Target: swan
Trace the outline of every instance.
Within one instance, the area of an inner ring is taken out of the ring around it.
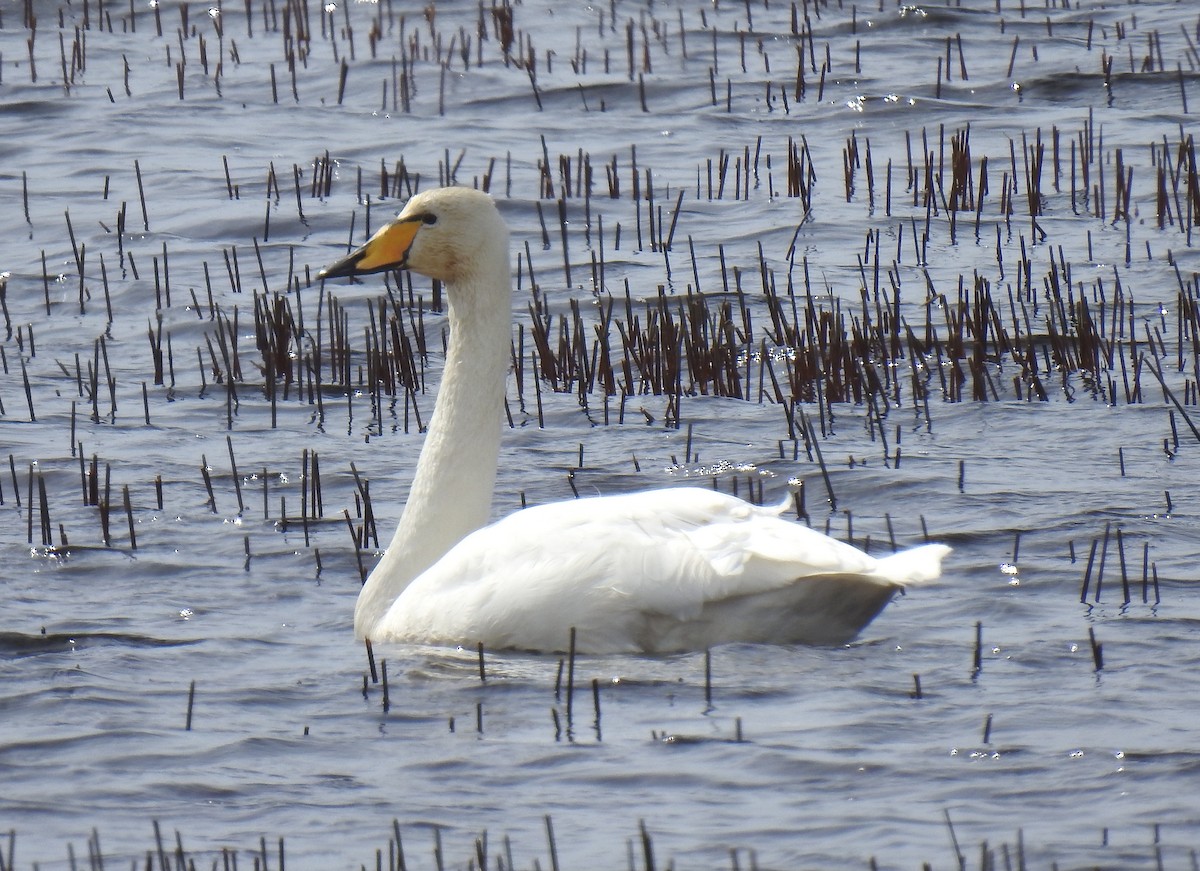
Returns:
[[[357,637],[374,641],[549,651],[565,651],[573,628],[579,653],[660,653],[697,650],[728,642],[838,644],[851,640],[906,585],[936,579],[948,547],[933,543],[879,559],[781,516],[785,506],[762,507],[707,489],[680,487],[553,503],[524,509],[488,525],[499,454],[503,402],[510,355],[512,295],[508,229],[490,195],[454,186],[414,194],[394,221],[381,228],[361,247],[319,272],[319,279],[335,279],[406,268],[444,283],[451,334],[442,380],[406,504],[392,541],[360,591],[353,620]]]

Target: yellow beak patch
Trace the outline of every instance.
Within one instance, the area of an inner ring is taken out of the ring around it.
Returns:
[[[318,278],[335,278],[369,274],[403,267],[409,251],[422,224],[422,220],[418,215],[394,221],[378,230],[368,242],[344,258],[325,268],[318,274]]]

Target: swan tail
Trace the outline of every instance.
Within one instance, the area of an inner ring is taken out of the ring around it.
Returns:
[[[876,572],[877,576],[903,586],[931,581],[940,577],[942,560],[951,552],[952,548],[941,544],[930,544],[903,551],[879,560]]]

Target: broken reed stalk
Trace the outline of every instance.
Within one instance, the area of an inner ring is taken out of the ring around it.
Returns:
[[[960,871],[965,871],[966,867],[966,859],[959,845],[959,842],[948,810],[943,808],[943,814],[948,830],[952,846]]]
[[[1094,663],[1094,669],[1098,672],[1103,669],[1103,660],[1102,645],[1097,642],[1093,626],[1088,628],[1089,641]]]
[[[238,504],[238,512],[240,516],[245,513],[245,506],[242,495],[241,480],[238,474],[235,456],[231,436],[227,435],[226,438],[228,452],[230,459],[232,476],[235,487],[235,491]]]
[[[642,847],[644,867],[647,871],[655,871],[655,862],[652,841],[643,819],[639,819],[639,831]]]
[[[713,708],[712,703],[712,680],[711,657],[711,650],[706,647],[704,658],[704,680],[705,710],[710,712]]]
[[[135,524],[132,510],[130,492],[128,485],[123,485],[123,503],[127,518],[131,550],[138,550],[135,528]]]
[[[201,473],[208,496],[208,503],[211,513],[216,514],[217,510],[215,502],[215,495],[213,489],[211,477],[206,457],[202,454]]]
[[[370,676],[372,683],[379,683],[379,678],[376,668],[376,663],[373,650],[373,646],[371,641],[368,637],[364,642],[368,663]]]
[[[573,695],[576,649],[576,629],[573,625],[569,631],[569,645],[567,663],[566,706],[566,717],[568,734],[572,732]]]
[[[1098,546],[1098,540],[1093,539],[1089,552],[1088,560],[1083,579],[1080,596],[1080,602],[1086,604],[1090,586],[1092,570]]]
[[[195,689],[196,685],[195,680],[192,680],[189,687],[186,715],[185,731],[191,731],[193,718],[193,710],[195,694]]]
[[[559,871],[559,864],[555,836],[551,817],[548,813],[544,818],[550,857],[550,863],[551,871]]]
[[[598,679],[593,678],[591,683],[594,711],[594,727],[598,742],[602,741],[601,722],[600,687]]]
[[[356,561],[359,573],[361,583],[365,584],[368,576],[368,572],[362,554],[362,536],[355,528],[348,509],[343,509],[343,516],[354,543]],[[307,544],[307,531],[306,533],[306,546]]]
[[[981,673],[982,667],[983,646],[982,643],[982,625],[981,621],[977,621],[975,625],[975,642],[974,647],[972,677],[976,677]]]

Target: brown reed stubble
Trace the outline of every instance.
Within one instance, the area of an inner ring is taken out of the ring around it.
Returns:
[[[860,286],[839,287],[851,301],[835,298],[810,281],[807,259],[795,260],[800,227],[823,208],[818,159],[806,138],[788,139],[783,160],[761,136],[696,162],[695,201],[776,205],[779,192],[796,202],[801,218],[786,258],[759,248],[756,257],[704,238],[684,209],[684,185],[674,189],[634,149],[606,160],[583,151],[555,157],[542,139],[539,173],[537,200],[558,209],[560,233],[542,235],[563,270],[544,269],[536,282],[528,245],[519,269],[528,276],[531,314],[518,327],[532,336],[536,354],[514,351],[522,409],[526,374],[534,373],[541,422],[543,389],[575,395],[584,408],[618,397],[620,423],[630,397],[662,396],[667,426],[686,425],[685,401],[706,395],[781,405],[789,439],[819,446],[837,404],[865,405],[874,439],[890,410],[910,406],[931,428],[930,397],[952,402],[1087,396],[1108,403],[1145,404],[1148,371],[1162,385],[1173,456],[1199,399],[1196,277],[1177,272],[1173,329],[1143,317],[1144,288],[1123,286],[1120,273],[1079,281],[1061,248],[1079,243],[1077,227],[1099,228],[1082,221],[1050,240],[1060,247],[1044,269],[1034,262],[1052,217],[1065,214],[1068,186],[1071,214],[1128,230],[1150,187],[1158,226],[1188,245],[1200,204],[1193,139],[1173,132],[1150,144],[1151,172],[1138,165],[1142,152],[1108,148],[1092,116],[1079,129],[1021,130],[1021,151],[981,156],[969,128],[905,130],[907,161],[880,135],[849,138],[843,165],[845,196],[872,217],[878,200],[892,213],[892,163],[914,208],[886,224],[898,237],[895,253],[883,250],[877,225],[858,259]],[[257,238],[222,248],[229,291],[214,289],[204,262],[209,331],[196,347],[200,393],[212,382],[225,388],[227,430],[256,421],[268,403],[274,428],[281,404],[316,405],[319,420],[326,419],[325,397],[345,395],[348,418],[358,390],[368,400],[374,432],[383,432],[388,406],[404,401],[404,430],[422,428],[428,344],[436,348],[440,321],[424,322],[424,312],[441,310],[435,287],[424,301],[407,276],[362,308],[317,292],[317,315],[306,328],[300,290],[310,283],[289,266],[285,292],[271,277]],[[299,3],[246,3],[246,37],[281,36],[296,101],[315,97],[302,76],[319,40],[328,40],[339,68],[338,101],[364,31],[372,49],[399,42],[389,84],[393,107],[433,98],[428,69],[467,71],[498,59],[545,81],[554,71],[515,7],[499,7],[472,28],[444,29],[439,19],[417,27],[383,3],[364,21],[346,4],[340,18]],[[659,51],[687,54],[682,10],[678,28],[659,18],[606,22],[625,52],[626,106],[646,108],[643,88],[664,68]],[[791,7],[797,64],[794,101],[809,100],[805,76],[820,77],[820,95],[849,56],[823,27],[818,6]],[[771,70],[769,51],[719,24],[713,12],[710,86],[713,105],[723,77],[728,112],[742,96],[735,68]],[[102,335],[75,368],[75,388],[96,421],[117,416],[118,374],[108,364],[109,341]],[[938,251],[959,243],[959,213],[997,232],[995,267],[947,281]],[[145,383],[195,391],[196,375],[175,380],[170,317],[147,319],[150,351],[142,402],[146,424],[170,391],[149,394]],[[306,221],[304,201],[344,194],[351,172],[337,179],[331,150],[319,150],[308,164],[292,164],[296,218]],[[619,290],[605,252],[622,251],[621,219],[626,246],[662,254],[667,280]],[[81,315],[99,262],[109,325],[114,320],[108,284],[102,242],[78,243],[66,212]],[[36,371],[33,325],[16,331],[28,418],[48,417],[50,386]],[[219,84],[220,68],[209,69],[205,35],[183,9],[170,74],[198,65]],[[188,270],[164,244],[151,250],[157,309],[171,310],[171,283]],[[422,187],[421,175],[390,156],[379,160],[380,195],[403,197]],[[580,306],[572,287],[581,249],[592,255],[596,309]],[[135,158],[133,166],[144,231],[162,193]],[[226,300],[252,293],[257,356],[239,341],[239,308]],[[124,231],[127,210],[121,201],[115,262],[138,278],[133,241]],[[68,85],[86,64],[87,9],[71,46]],[[359,547],[374,537],[367,486],[356,487],[364,522],[350,525]],[[280,192],[273,165],[267,173],[264,245]],[[465,160],[447,151],[436,172],[441,184],[458,179]],[[506,161],[505,197],[513,195],[512,153],[489,158],[481,186],[489,187],[497,158]],[[1150,34],[1149,70],[1170,70],[1160,35]],[[1125,83],[1109,56],[1097,66],[1110,95]],[[50,300],[50,273],[42,266],[46,318],[59,317],[68,308]],[[886,193],[877,190],[874,154],[889,154]],[[587,41],[580,38],[570,66],[581,76],[587,70]],[[951,44],[947,37],[939,87],[951,88]],[[688,259],[693,283],[682,285],[670,256]],[[252,242],[262,288],[240,262]],[[607,189],[610,238],[592,188]],[[872,53],[855,44],[854,68],[870,71]],[[223,159],[226,194],[235,201],[242,191]],[[775,189],[771,165],[788,167],[783,191]],[[194,79],[179,79],[179,98],[194,99]],[[687,255],[674,250],[677,228],[689,239]],[[356,201],[371,186],[357,166]],[[457,110],[437,88],[438,112]],[[198,320],[206,318],[194,289],[188,288]],[[23,205],[30,225],[28,184],[22,172]],[[958,39],[960,78],[967,79],[962,39]],[[305,524],[318,514],[306,499],[301,510]],[[604,184],[595,184],[592,167],[604,166]],[[14,335],[0,278],[8,336]],[[208,39],[228,38],[218,22]],[[720,259],[721,287],[709,277]],[[806,407],[817,412],[797,431]],[[1171,366],[1184,378],[1168,386]],[[603,52],[592,49],[593,73]]]

